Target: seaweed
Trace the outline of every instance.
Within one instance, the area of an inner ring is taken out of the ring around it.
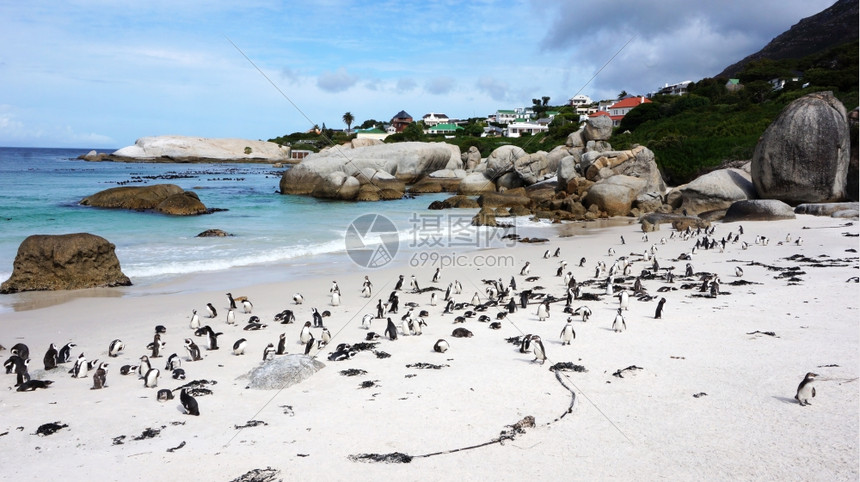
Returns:
[[[278,478],[280,472],[279,470],[268,467],[265,469],[254,469],[232,480],[231,482],[275,482],[282,479]]]
[[[249,428],[256,427],[261,425],[265,426],[269,425],[266,422],[258,420],[250,420],[244,425],[234,425],[234,428],[237,430],[245,428]]]
[[[444,367],[449,367],[449,365],[438,365],[427,363],[421,362],[411,364],[407,364],[405,368],[428,369],[434,369],[438,370]]]
[[[641,370],[644,368],[633,365],[632,365],[622,369],[620,369],[613,373],[613,376],[620,378],[623,378],[623,372],[628,371]]]
[[[384,454],[374,454],[376,453],[352,455],[348,456],[349,459],[355,462],[371,462],[394,463],[410,463],[414,457],[397,451],[392,453]]]
[[[151,438],[154,438],[160,435],[161,429],[147,428],[141,433],[141,435],[133,438],[133,440],[138,441]]]
[[[575,364],[571,362],[558,362],[549,368],[550,371],[564,371],[583,372],[587,372],[587,370],[584,366]]]
[[[340,374],[344,376],[350,376],[348,377],[354,376],[363,375],[367,373],[365,370],[360,369],[356,369],[352,369],[340,370]]]
[[[388,353],[383,351],[374,351],[374,353],[378,359],[383,359],[391,357],[392,356]]]
[[[186,441],[182,441],[179,445],[175,447],[169,448],[166,451],[169,453],[171,453],[182,448],[186,445]]]

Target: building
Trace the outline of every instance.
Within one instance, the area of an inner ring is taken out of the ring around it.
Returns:
[[[515,110],[497,110],[495,116],[495,122],[501,124],[505,125],[509,124],[513,122],[517,119],[518,115]]]
[[[592,99],[586,95],[582,94],[578,94],[573,97],[569,99],[569,105],[576,107],[581,107],[589,105],[593,103]]]
[[[452,135],[459,131],[465,130],[464,128],[458,125],[450,123],[444,123],[435,125],[425,130],[425,134],[441,134]]]
[[[373,139],[383,141],[389,134],[387,131],[377,127],[366,129],[359,129],[355,130],[357,139]]]
[[[637,97],[628,97],[621,100],[610,106],[608,110],[609,115],[613,122],[613,126],[618,126],[625,115],[634,108],[645,103],[651,103],[650,100],[643,96],[639,96]]]
[[[535,134],[541,132],[548,132],[548,125],[541,125],[536,122],[532,122],[521,120],[519,120],[508,124],[506,137],[519,137],[523,134]]]
[[[431,112],[423,116],[422,120],[427,127],[434,126],[441,124],[449,123],[451,121],[447,115],[440,113],[435,113]]]
[[[413,122],[413,118],[409,114],[402,110],[391,119],[391,123],[390,128],[396,133],[402,132],[407,126]]]
[[[688,80],[674,84],[664,84],[664,87],[660,89],[656,92],[649,96],[658,95],[682,95],[687,93],[688,87],[692,82]]]

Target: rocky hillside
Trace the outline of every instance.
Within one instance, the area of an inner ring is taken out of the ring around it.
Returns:
[[[750,55],[738,62],[729,66],[715,77],[734,78],[749,62],[765,58],[776,60],[794,58],[800,58],[848,42],[858,40],[858,0],[839,0],[827,9],[813,16],[803,19],[788,30],[775,38],[760,51]]]

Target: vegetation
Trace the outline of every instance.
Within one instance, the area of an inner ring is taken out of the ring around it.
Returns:
[[[354,116],[350,112],[346,112],[343,116],[342,118],[343,122],[347,125],[347,133],[349,133],[351,129],[351,126],[354,120]]]

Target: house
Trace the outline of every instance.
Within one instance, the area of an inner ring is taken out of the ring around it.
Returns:
[[[573,97],[569,99],[569,105],[576,107],[581,107],[589,105],[593,103],[592,99],[586,95],[582,94],[578,94]]]
[[[426,127],[427,126],[436,126],[434,125],[449,123],[450,121],[447,115],[440,113],[432,113],[425,114],[422,119]]]
[[[409,114],[402,110],[391,119],[391,124],[390,128],[396,133],[402,132],[407,126],[413,122],[413,118]]]
[[[482,131],[481,137],[500,137],[504,135],[504,130],[498,127],[494,126],[488,126],[483,128],[483,133]]]
[[[548,132],[548,126],[520,119],[515,122],[508,124],[506,137],[519,137],[523,134],[535,134],[541,132]]]
[[[495,116],[495,122],[501,124],[505,125],[514,122],[518,116],[516,110],[497,110]]]
[[[357,139],[373,139],[383,141],[389,134],[387,131],[377,127],[366,129],[359,129],[355,130]]]
[[[452,135],[459,131],[465,130],[464,128],[458,125],[450,123],[445,123],[436,125],[435,125],[425,130],[425,134],[445,134]]]
[[[613,126],[618,126],[625,115],[634,108],[644,103],[651,103],[650,100],[643,96],[639,96],[637,97],[628,97],[621,100],[610,106],[608,110],[609,115],[613,122]]]
[[[774,78],[768,81],[771,85],[774,91],[782,90],[787,82],[799,82],[802,78],[802,72],[792,71],[792,76],[788,77],[780,77]]]
[[[654,93],[649,95],[649,97],[656,95],[682,95],[688,92],[688,86],[693,82],[688,80],[674,84],[670,84],[666,83],[663,88],[660,89]]]

